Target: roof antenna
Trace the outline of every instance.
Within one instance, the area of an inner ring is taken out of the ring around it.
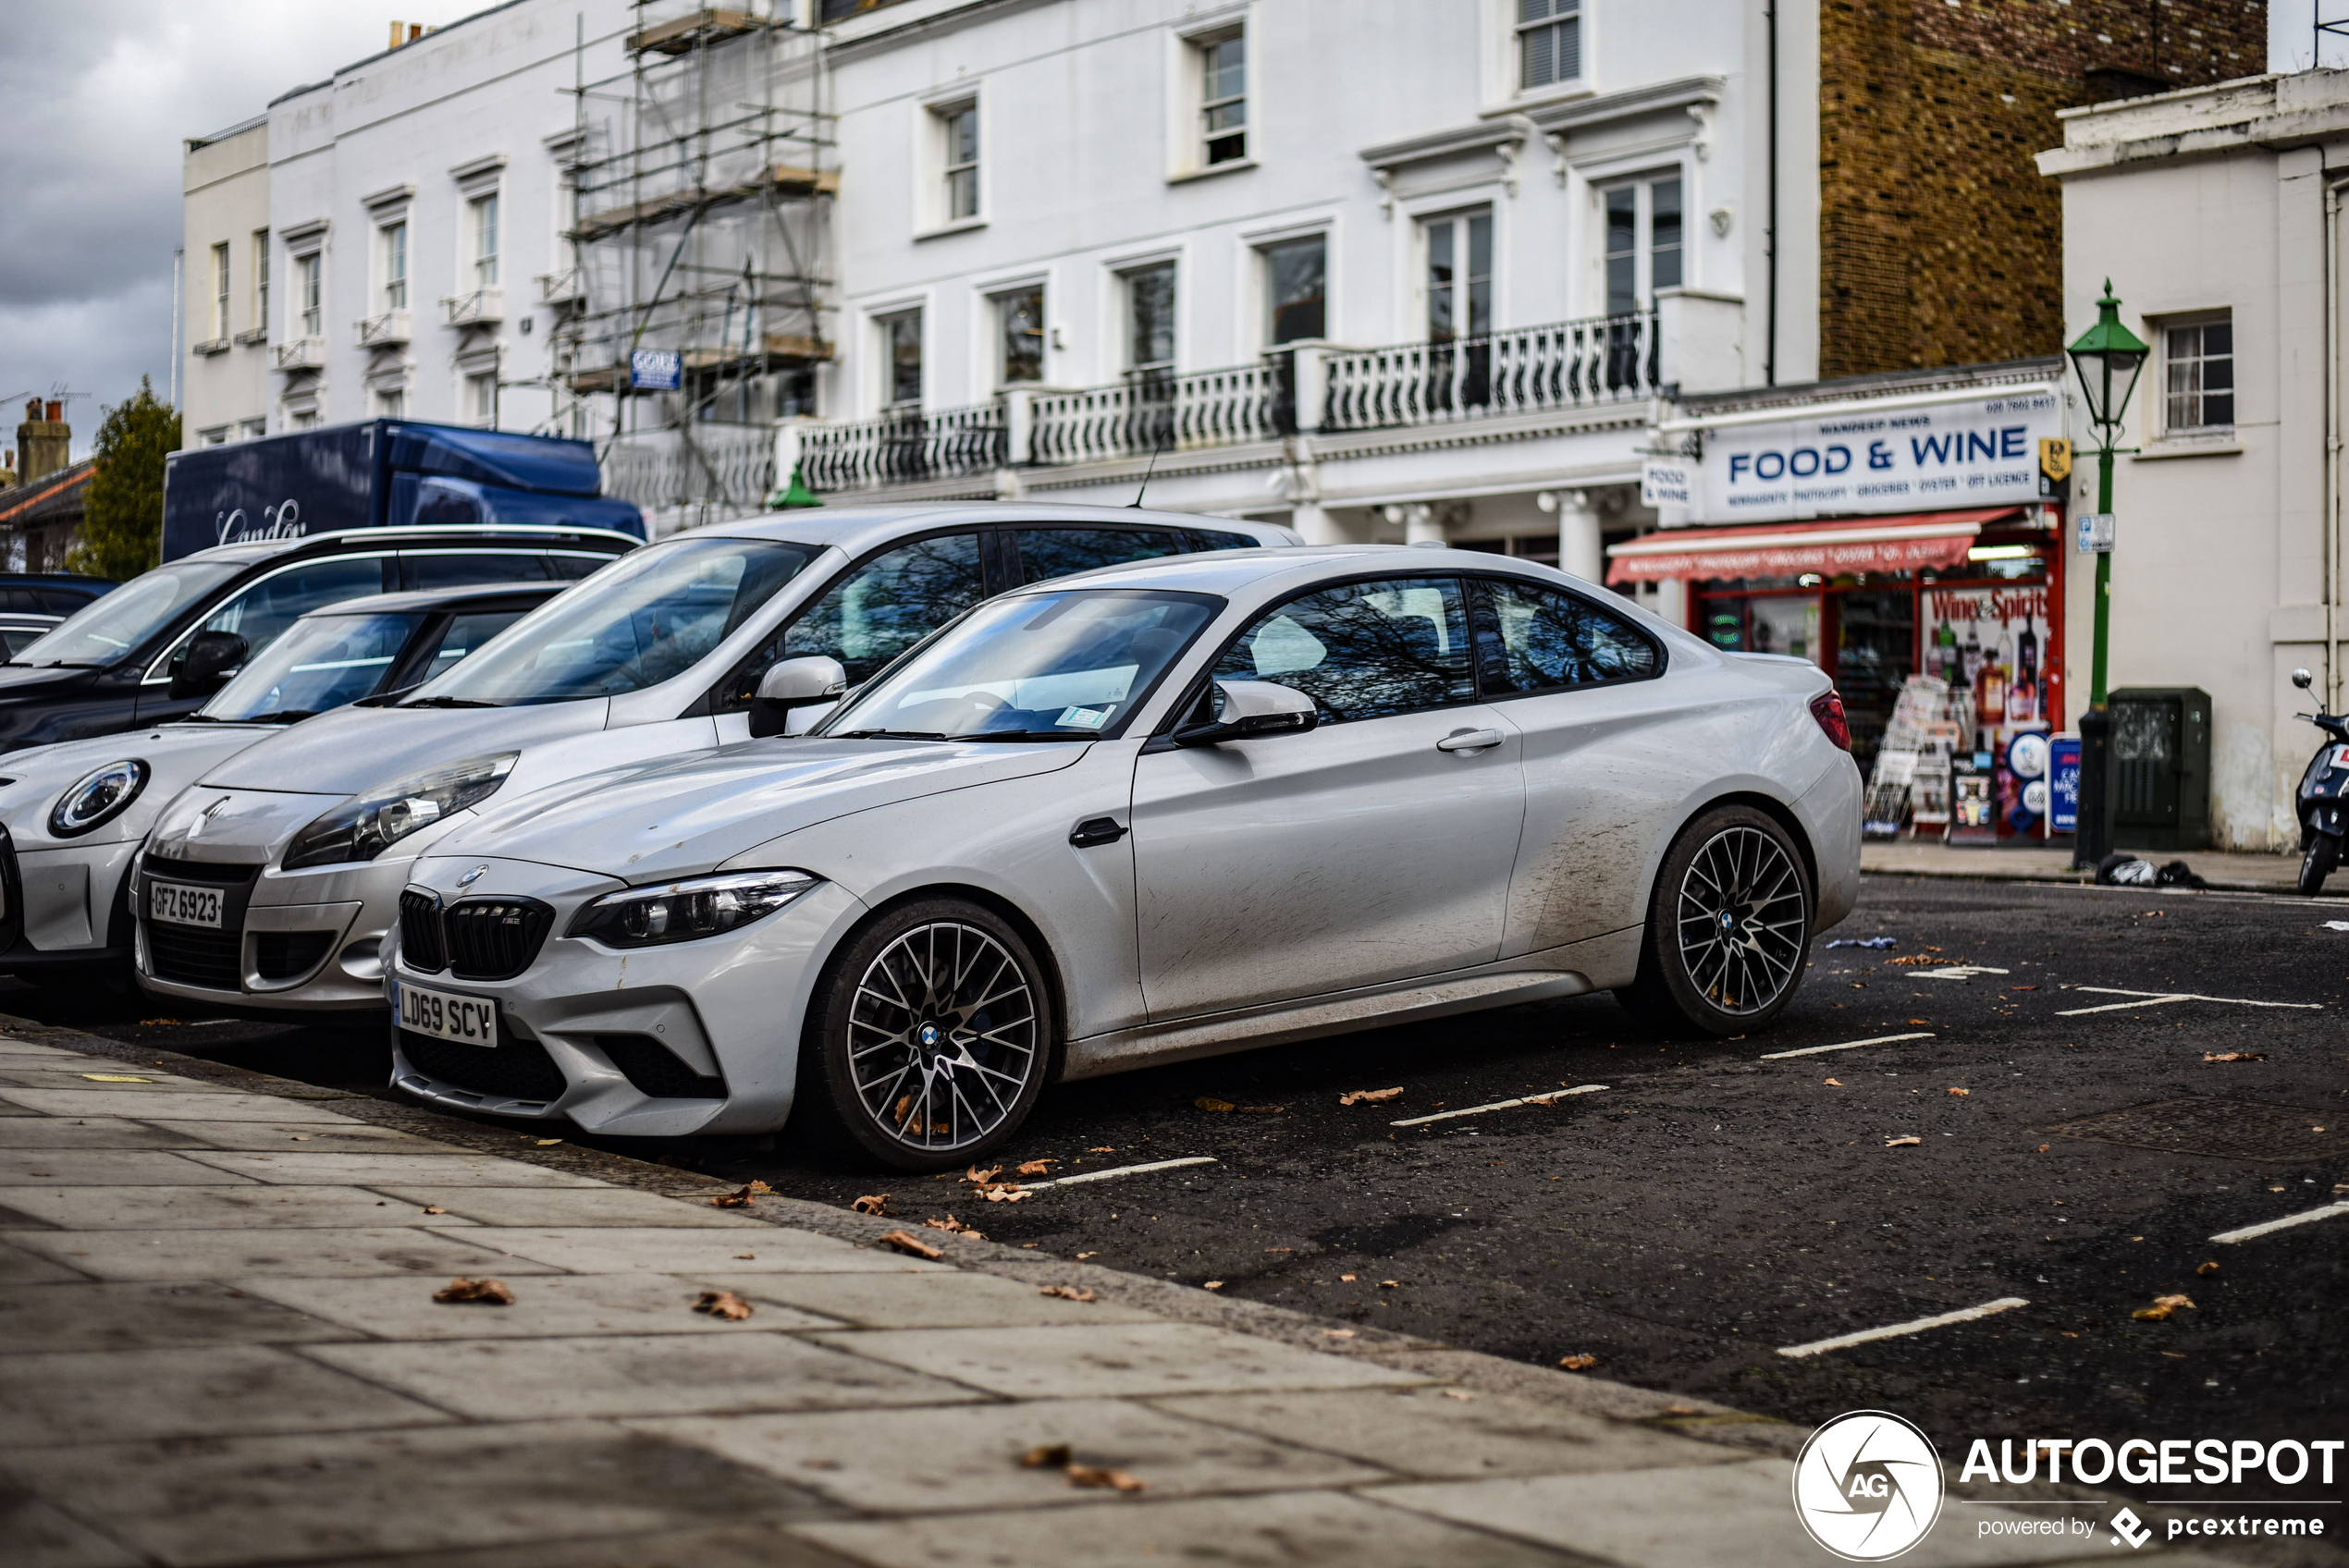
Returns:
[[[1147,486],[1154,472],[1155,463],[1166,446],[1168,430],[1162,427],[1138,492],[1135,501],[1129,504],[1129,509],[1138,509],[1141,508]]]

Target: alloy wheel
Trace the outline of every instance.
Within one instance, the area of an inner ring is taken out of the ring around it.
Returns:
[[[1041,1049],[1036,998],[1019,962],[991,934],[970,924],[935,921],[906,931],[884,947],[858,978],[849,1015],[847,1068],[855,1096],[873,1127],[904,1148],[936,1155],[979,1143],[1013,1116],[1039,1066]]]
[[[1697,851],[1682,879],[1678,897],[1677,933],[1680,957],[1690,983],[1711,1006],[1728,1015],[1742,1016],[1765,1011],[1790,987],[1800,973],[1806,932],[1805,886],[1802,872],[1777,839],[1752,827],[1738,826],[1718,832]]]

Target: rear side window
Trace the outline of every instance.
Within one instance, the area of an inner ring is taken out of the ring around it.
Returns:
[[[1097,568],[1183,553],[1184,542],[1170,531],[1118,528],[1039,528],[1015,531],[1021,561],[1023,585]]]
[[[1625,618],[1575,594],[1512,581],[1480,579],[1474,583],[1479,603],[1478,663],[1482,688],[1491,694],[1541,692],[1646,678],[1661,671],[1663,655],[1654,642]]]
[[[408,588],[420,590],[519,582],[544,582],[549,577],[546,557],[528,553],[459,552],[407,555],[400,558]]]
[[[0,591],[0,609],[12,613],[43,613],[43,607],[35,590],[19,587],[11,587]]]
[[[557,554],[545,557],[545,563],[552,579],[561,581],[577,581],[590,575],[610,562],[622,557],[617,556]]]
[[[1264,547],[1264,541],[1244,534],[1223,531],[1193,530],[1189,532],[1194,547],[1200,550],[1211,550]]]
[[[1325,724],[1376,717],[1474,700],[1464,597],[1457,579],[1394,579],[1343,585],[1303,594],[1267,613],[1243,633],[1214,671],[1216,679],[1265,680],[1290,687],[1312,697]]]
[[[853,570],[806,610],[785,632],[777,657],[829,655],[842,664],[852,684],[865,680],[897,655],[984,598],[978,537],[965,533],[923,540],[889,551]],[[744,675],[753,689],[769,660]]]

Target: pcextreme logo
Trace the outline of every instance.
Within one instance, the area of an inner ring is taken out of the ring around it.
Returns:
[[[1836,1556],[1851,1562],[1875,1562],[1900,1556],[1925,1537],[1937,1519],[1945,1497],[1944,1475],[1937,1452],[1921,1429],[1900,1416],[1878,1411],[1857,1411],[1832,1419],[1814,1431],[1796,1459],[1792,1498],[1799,1521],[1816,1544]]]

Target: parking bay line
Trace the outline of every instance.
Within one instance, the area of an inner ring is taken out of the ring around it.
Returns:
[[[1033,1192],[1073,1184],[1087,1183],[1128,1175],[1218,1162],[1213,1157],[1188,1157],[1178,1158],[1114,1168],[1044,1181],[1020,1183],[1020,1190]]]
[[[2288,1228],[2349,1214],[2349,1200],[2298,1214],[2213,1235],[2209,1240],[2220,1243],[2241,1243]]]
[[[1791,1358],[1802,1358],[1888,1338],[1903,1336],[1942,1327],[1970,1321],[2029,1305],[2025,1298],[1998,1298],[1983,1305],[1917,1320],[1864,1330],[1800,1345],[1778,1348],[1777,1354]]]
[[[1772,1060],[1839,1051],[1876,1045],[1935,1037],[1932,1032],[1920,1032],[1869,1038],[1857,1041],[1804,1047],[1764,1055],[1758,1060]]]
[[[1609,1085],[1593,1084],[1563,1088],[1552,1094],[1527,1096],[1393,1121],[1389,1125],[1396,1127],[1409,1127],[1449,1119],[1472,1115],[1531,1104],[1548,1104],[1558,1098],[1605,1091]]]
[[[2116,1011],[2124,1011],[2183,1001],[2198,1001],[2275,1009],[2322,1011],[2322,1004],[2305,1004],[2214,997],[2189,993],[2155,993],[2083,986],[2071,988],[2083,993],[2117,995],[2138,999],[2082,1009],[2060,1011],[2055,1016],[2073,1016]]]

